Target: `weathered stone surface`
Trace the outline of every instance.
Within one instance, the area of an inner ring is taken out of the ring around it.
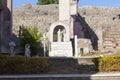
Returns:
[[[73,56],[72,51],[72,46],[71,42],[51,42],[50,47],[50,49],[49,56],[54,57],[52,56],[57,57],[72,57]]]
[[[120,10],[120,8],[115,8],[99,7],[80,7],[78,10],[81,16],[84,17],[84,18],[86,22],[90,27],[97,35],[100,41],[98,42],[102,48],[99,49],[106,49],[108,44],[109,45],[114,44],[112,43],[106,43],[106,41],[115,42],[112,49],[108,49],[108,50],[112,50],[119,49],[117,46],[118,45],[120,44],[120,36],[119,38],[120,32],[120,26],[119,28],[120,22],[119,16]],[[40,5],[32,6],[28,4],[18,8],[14,9],[13,12],[13,30],[17,35],[18,30],[18,26],[22,25],[22,24],[26,26],[35,26],[39,27],[40,32],[44,32],[49,30],[50,25],[54,22],[58,20],[59,10],[59,6],[57,5]],[[101,46],[104,45],[105,44],[106,46]],[[115,18],[115,19],[112,18],[116,17]],[[101,29],[100,31],[98,30]],[[114,46],[115,44],[116,46]]]
[[[12,30],[11,32],[12,26],[12,17],[11,19],[12,7],[11,6],[12,0],[1,0],[0,3],[1,6],[0,7],[1,7],[0,12],[0,53],[9,53],[10,52],[9,49],[9,45],[8,45],[10,41],[11,41],[13,37],[11,37],[11,34]]]
[[[40,6],[42,5],[31,6],[27,4],[19,8],[14,9],[13,12],[13,30],[16,34],[18,32],[19,28],[20,25],[29,26],[37,26],[39,28],[40,32],[44,32],[49,29],[49,28],[51,24],[52,23],[57,20],[58,20],[58,12],[59,8],[58,10],[58,5],[48,5]]]
[[[56,21],[57,19],[58,21],[59,10],[59,6],[57,5],[39,5],[31,6],[28,4],[26,4],[19,8],[15,8],[13,11],[13,24],[14,28],[12,29],[17,29],[19,25],[23,25],[21,24],[28,26],[35,26],[40,27],[40,31],[42,31],[46,29],[44,28],[49,28],[51,24],[52,23]],[[115,21],[112,20],[112,18],[120,13],[120,12],[119,8],[114,8],[98,7],[80,7],[78,10],[81,16],[84,17],[85,17],[86,22],[88,23],[91,28],[95,31],[97,28],[102,27],[103,27],[103,29],[108,27],[108,29],[110,24],[113,28],[115,27],[112,25],[118,25],[119,23]]]
[[[91,52],[89,51],[92,51],[91,41],[88,39],[78,39],[78,43],[77,41],[78,45],[78,53],[81,54],[87,54]]]

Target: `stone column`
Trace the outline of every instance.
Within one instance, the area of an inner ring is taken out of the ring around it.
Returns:
[[[46,34],[44,32],[43,37],[43,43],[44,53],[44,57],[46,57]]]
[[[70,0],[59,0],[59,20],[62,21],[69,21],[70,17]]]
[[[70,21],[70,38],[73,39],[74,37],[74,20],[71,16]]]
[[[77,35],[74,36],[74,41],[75,45],[74,43],[75,47],[75,57],[78,57],[78,52],[77,41]]]
[[[12,0],[7,0],[7,6],[10,11],[11,13],[12,11]]]
[[[10,32],[12,35],[12,0],[7,0],[7,8],[9,9],[11,17],[10,24]]]
[[[76,15],[77,14],[78,6],[78,0],[71,0],[70,5],[70,15]]]

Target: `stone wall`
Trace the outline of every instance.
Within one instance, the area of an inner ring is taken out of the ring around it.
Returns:
[[[13,30],[15,34],[17,34],[19,30],[19,26],[22,25],[31,27],[29,26],[36,26],[38,27],[40,32],[44,32],[49,30],[50,25],[57,20],[58,20],[59,15],[58,14],[58,5],[46,5],[42,6],[40,5],[32,6],[29,4],[24,4],[22,7],[14,9],[13,12]]]
[[[10,41],[12,38],[11,39],[12,25],[12,20],[11,11],[12,7],[11,6],[10,7],[11,3],[12,0],[7,1],[9,0],[1,0],[0,5],[1,5],[0,8],[1,6],[0,13],[0,52],[2,53],[6,53],[10,50],[7,49],[9,49],[9,45],[8,45]]]
[[[110,50],[108,51],[115,50],[113,51],[118,50],[120,50],[120,28],[115,26],[114,27],[108,26],[110,27],[105,27],[104,29],[105,31],[103,33],[103,44],[104,42],[103,47],[104,50]]]
[[[88,6],[90,7],[80,7],[78,10],[80,14],[80,16],[84,19],[86,23],[97,36],[98,38],[98,44],[100,51],[101,49],[105,51],[113,50],[119,50],[120,40],[119,34],[120,20],[119,16],[120,12],[120,8],[116,8],[98,7],[92,7]],[[59,6],[57,5],[39,5],[31,6],[30,4],[26,4],[19,8],[14,9],[13,12],[13,32],[17,34],[19,30],[19,26],[23,24],[23,25],[28,26],[35,26],[39,27],[40,32],[44,32],[49,30],[49,28],[52,23],[57,21],[59,17]],[[84,23],[82,22],[81,22],[82,24]],[[114,39],[114,43],[113,41]]]

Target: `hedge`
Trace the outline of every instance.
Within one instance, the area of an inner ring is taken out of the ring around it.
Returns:
[[[12,57],[6,56],[1,56],[0,54],[0,74],[35,74],[44,73],[48,72],[49,68],[48,70],[49,60],[48,58],[30,58],[26,59],[25,57],[19,56]]]
[[[120,55],[115,55],[117,56],[110,56],[99,58],[94,59],[93,61],[95,64],[98,70],[102,72],[107,71],[107,72],[120,71]]]

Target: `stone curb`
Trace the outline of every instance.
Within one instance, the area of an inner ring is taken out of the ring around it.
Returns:
[[[0,75],[0,79],[4,79],[3,78],[7,79],[10,78],[8,79],[13,78],[71,78],[69,77],[73,78],[77,78],[75,77],[79,78],[92,77],[120,77],[120,73],[118,74],[48,74],[34,75],[35,74],[31,75]]]

